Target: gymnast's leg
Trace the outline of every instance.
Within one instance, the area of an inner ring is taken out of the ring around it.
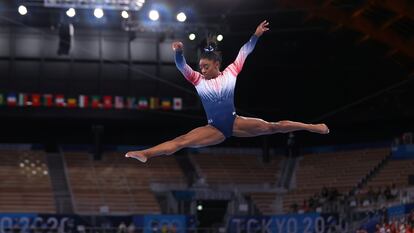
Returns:
[[[278,133],[286,133],[303,130],[315,133],[324,134],[328,134],[330,129],[324,124],[307,124],[299,122],[289,121],[285,120],[276,122],[268,122],[258,118],[252,118],[237,116],[234,123],[233,132],[233,136],[240,137],[252,137],[256,136],[273,134]]]
[[[218,144],[225,140],[225,136],[218,130],[212,126],[206,125],[192,130],[186,134],[178,137],[172,140],[165,142],[153,147],[144,150],[138,151],[133,151],[129,152],[124,156],[137,159],[142,162],[146,162],[150,158],[161,155],[170,155],[181,149],[188,147],[195,148]]]

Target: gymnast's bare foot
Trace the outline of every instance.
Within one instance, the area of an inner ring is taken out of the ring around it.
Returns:
[[[330,130],[329,129],[326,125],[327,124],[314,124],[313,123],[312,128],[310,131],[315,133],[324,134],[329,134]]]
[[[139,161],[144,163],[147,162],[148,159],[145,154],[141,151],[133,151],[129,152],[124,156],[128,158],[133,158],[139,160]]]

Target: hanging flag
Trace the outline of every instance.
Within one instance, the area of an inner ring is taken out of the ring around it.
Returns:
[[[65,99],[64,95],[60,94],[59,94],[55,96],[55,106],[58,107],[65,107],[66,105]]]
[[[17,105],[22,107],[27,105],[28,99],[28,95],[24,93],[19,93],[18,103],[19,104]]]
[[[159,98],[155,97],[150,97],[150,101],[149,105],[150,109],[158,109],[159,107]]]
[[[92,96],[92,100],[91,105],[92,108],[100,108],[102,107],[101,103],[100,96]]]
[[[15,93],[1,94],[0,92],[0,105],[15,106],[30,106],[37,107],[41,106],[50,107],[57,106],[55,107],[86,108],[90,107],[94,108],[117,109],[159,109],[168,110],[172,109],[177,110],[182,110],[182,98],[179,97],[169,98],[147,97],[149,98],[142,97],[138,98],[134,97],[112,96],[108,95],[102,97],[97,95],[93,96],[81,95],[74,97],[68,97],[62,94],[55,95],[49,94],[42,94],[34,93],[30,94],[24,93]]]
[[[136,109],[137,107],[137,103],[136,103],[137,101],[135,97],[127,97],[127,108],[130,109]]]
[[[164,98],[163,98],[161,102],[161,108],[164,110],[170,110],[172,107],[172,101],[170,99]]]
[[[48,107],[52,107],[53,105],[53,95],[51,94],[44,94],[43,97],[43,106]]]
[[[173,109],[176,110],[182,110],[182,98],[176,97],[174,98],[173,99]]]
[[[72,108],[78,107],[77,106],[77,98],[73,97],[68,97],[67,100],[67,107]]]
[[[111,109],[113,106],[113,101],[112,96],[104,96],[103,99],[103,105],[104,109]]]
[[[14,93],[9,93],[7,97],[7,105],[9,106],[13,106],[13,107],[17,105],[17,95]]]
[[[88,96],[84,95],[79,95],[78,106],[81,108],[87,108],[88,106]]]
[[[31,104],[33,107],[37,107],[41,106],[41,95],[39,94],[32,94],[31,97]]]
[[[119,96],[115,96],[115,109],[123,109],[124,107],[124,97]]]
[[[0,106],[1,106],[5,105],[5,101],[4,96],[1,92],[0,95]]]
[[[138,109],[148,109],[148,99],[143,97],[142,96],[139,100],[138,105]]]

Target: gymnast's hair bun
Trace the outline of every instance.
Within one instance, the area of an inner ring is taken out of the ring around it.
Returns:
[[[214,42],[209,42],[205,48],[204,47],[204,52],[212,52],[217,51],[217,44]]]

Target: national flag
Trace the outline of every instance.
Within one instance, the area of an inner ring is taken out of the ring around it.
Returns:
[[[127,97],[127,108],[130,109],[136,109],[137,107],[137,99],[134,97]]]
[[[78,106],[81,108],[87,108],[89,104],[88,101],[88,96],[84,95],[79,95]]]
[[[176,110],[182,110],[182,98],[176,97],[174,98],[173,99],[173,109]]]
[[[77,98],[73,97],[68,97],[67,100],[67,107],[72,108],[78,107],[77,106]]]
[[[148,109],[148,99],[143,97],[139,99],[138,105],[138,109]]]
[[[17,105],[22,107],[27,105],[28,99],[28,95],[24,93],[19,93],[18,103],[19,104]]]
[[[103,105],[104,109],[111,109],[113,106],[113,101],[112,96],[104,96],[103,99]]]
[[[66,105],[65,99],[64,95],[60,94],[59,94],[55,96],[55,106],[58,107],[65,107]]]
[[[51,94],[44,94],[43,97],[43,106],[48,107],[52,107],[53,105],[53,95]]]
[[[159,107],[159,98],[155,97],[150,97],[150,103],[149,105],[150,109],[158,109]]]
[[[1,106],[5,105],[5,101],[4,96],[1,92],[0,95],[0,106]]]
[[[115,96],[115,109],[123,109],[124,107],[124,98],[120,96]]]
[[[161,108],[164,110],[170,110],[172,107],[172,103],[171,99],[163,98],[161,102]]]
[[[17,95],[14,93],[9,93],[7,97],[7,105],[9,106],[13,106],[13,107],[17,105]]]
[[[32,94],[31,97],[31,104],[33,107],[37,107],[41,106],[41,95],[39,94]]]
[[[92,96],[92,100],[91,104],[92,108],[100,108],[102,107],[101,103],[100,96]]]

